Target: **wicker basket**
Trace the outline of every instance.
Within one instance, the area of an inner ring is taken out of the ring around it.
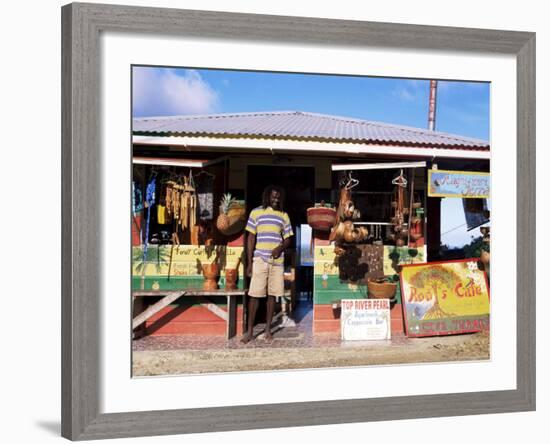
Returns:
[[[220,224],[216,224],[218,229],[223,235],[227,236],[231,236],[236,234],[240,232],[245,228],[247,220],[246,217],[246,209],[244,205],[239,203],[234,203],[230,208],[225,216],[222,213],[221,206],[220,209],[220,214],[217,218],[226,217],[227,221],[227,228],[223,229],[220,229]]]
[[[321,231],[329,231],[334,225],[336,221],[337,213],[335,209],[326,207],[312,207],[307,209],[307,222],[313,229]]]
[[[390,282],[383,280],[382,281],[377,279],[369,278],[367,282],[368,293],[368,297],[375,299],[394,299],[396,293],[397,285],[396,283]]]

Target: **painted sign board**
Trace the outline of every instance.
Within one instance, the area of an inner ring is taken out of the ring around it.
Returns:
[[[186,288],[201,288],[204,280],[202,275],[201,264],[210,263],[217,259],[220,269],[219,285],[223,288],[225,281],[224,269],[238,267],[238,286],[242,289],[244,272],[243,263],[243,247],[236,247],[214,246],[210,247],[187,245],[172,246],[168,245],[149,245],[147,256],[144,261],[142,247],[132,247],[132,288],[139,289],[168,290]]]
[[[391,339],[391,330],[390,303],[389,299],[343,299],[341,302],[341,334],[342,340],[350,341],[357,340],[384,340]]]
[[[417,248],[390,246],[384,246],[383,271],[385,276],[397,274],[400,272],[402,265],[416,263],[423,263],[427,262],[427,248],[424,244],[424,246]]]
[[[368,297],[366,285],[359,282],[341,281],[340,272],[333,245],[326,246],[315,246],[314,255],[314,304],[329,304],[342,299],[359,299]],[[401,265],[411,263],[425,263],[427,259],[426,246],[415,248],[388,246],[380,246],[383,250],[382,275],[391,276],[399,274]],[[380,274],[380,251],[376,251],[377,260],[369,259],[372,270]],[[363,257],[368,259],[369,250],[363,250]],[[400,293],[398,289],[398,301],[400,301]],[[365,245],[363,247],[373,247]],[[371,265],[376,262],[376,266]]]
[[[406,331],[407,335],[413,337],[445,335],[480,331],[488,329],[490,309],[489,291],[485,272],[478,269],[478,259],[463,260],[404,265],[400,274],[401,282],[402,302],[404,311]]]
[[[490,173],[480,172],[453,171],[445,170],[434,170],[430,169],[428,172],[428,196],[433,197],[475,198],[490,198]]]

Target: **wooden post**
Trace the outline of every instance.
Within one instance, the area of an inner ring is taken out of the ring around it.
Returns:
[[[237,319],[236,313],[237,311],[236,296],[227,295],[227,314],[226,335],[227,339],[229,339],[236,335],[236,317]]]
[[[415,168],[411,168],[412,174],[410,190],[410,201],[408,219],[407,241],[407,248],[411,247],[410,246],[410,235],[411,223],[413,207],[414,195],[414,186],[415,172]]]

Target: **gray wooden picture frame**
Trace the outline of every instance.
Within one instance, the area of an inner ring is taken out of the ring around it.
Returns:
[[[290,17],[77,3],[62,7],[62,436],[76,440],[330,424],[428,417],[535,410],[535,33]],[[99,412],[100,264],[101,259],[100,190],[101,171],[100,146],[100,57],[99,34],[105,31],[210,37],[232,40],[273,41],[303,44],[309,43],[345,47],[368,46],[508,54],[517,56],[517,390],[309,402],[118,413]]]

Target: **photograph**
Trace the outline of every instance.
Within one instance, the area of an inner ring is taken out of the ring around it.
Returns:
[[[474,361],[490,361],[490,252],[491,204],[490,82],[420,78],[401,78],[140,65],[131,66],[132,159],[131,210],[127,224],[131,234],[132,377]]]

